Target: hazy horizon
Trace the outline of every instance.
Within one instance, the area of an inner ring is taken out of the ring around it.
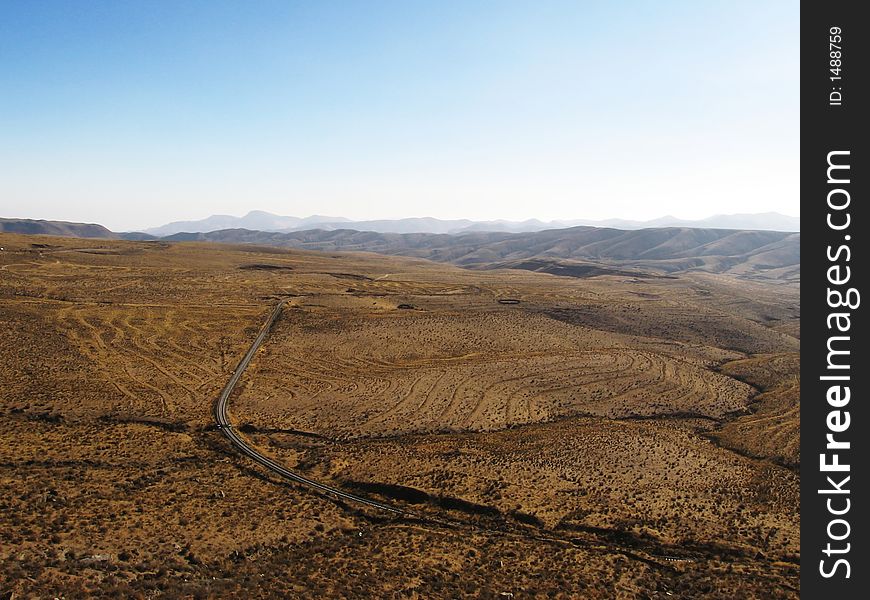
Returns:
[[[327,214],[363,221],[422,215],[443,219],[495,220],[652,219],[671,214],[682,219],[702,219],[714,214],[774,212],[799,216],[799,18],[796,2],[678,2],[578,3],[556,0],[531,6],[523,2],[341,5],[264,2],[255,6],[227,1],[203,3],[8,3],[0,7],[0,128],[0,212],[2,216],[100,223],[117,232],[219,214],[243,214],[251,207],[282,215]]]
[[[689,220],[702,220],[706,218],[723,215],[744,214],[757,215],[769,213],[775,213],[792,218],[799,218],[800,214],[790,214],[777,211],[751,211],[744,213],[721,212],[711,213],[695,218],[689,218],[669,213],[664,213],[648,219],[635,219],[630,217],[616,216],[597,218],[578,216],[546,219],[534,216],[512,219],[497,216],[480,219],[475,219],[460,215],[444,217],[435,217],[430,214],[412,214],[377,217],[350,218],[345,215],[328,213],[303,213],[295,214],[274,212],[256,208],[229,213],[218,213],[204,214],[194,218],[175,219],[166,222],[191,221],[198,221],[214,216],[226,216],[241,218],[253,213],[266,213],[278,216],[303,218],[316,217],[323,217],[341,219],[347,219],[352,221],[393,220],[432,218],[443,220],[500,221],[520,222],[534,220],[545,222],[560,221],[589,220],[603,221],[618,220],[631,220],[646,221],[664,218],[671,218]]]
[[[122,230],[106,227],[115,232],[141,232],[158,229],[171,224],[191,222],[195,223],[218,217],[225,217],[239,220],[258,213],[282,218],[315,219],[323,223],[336,223],[345,221],[350,224],[373,221],[399,221],[419,219],[434,219],[440,221],[468,221],[473,223],[501,222],[518,224],[526,222],[535,221],[546,224],[555,223],[570,223],[579,222],[604,223],[622,221],[644,223],[667,220],[695,222],[714,219],[718,217],[757,216],[775,215],[792,219],[800,219],[800,215],[791,215],[775,211],[740,213],[717,213],[694,219],[687,219],[674,214],[660,215],[651,219],[636,219],[617,217],[594,219],[580,217],[559,219],[542,219],[535,217],[524,219],[506,219],[502,218],[472,219],[465,217],[452,217],[442,218],[424,214],[395,217],[391,218],[353,219],[338,214],[280,214],[258,209],[251,209],[239,214],[217,213],[189,219],[176,219],[153,225],[136,227]],[[23,215],[11,216],[0,213],[0,218],[15,219],[55,221],[100,225],[106,224],[98,221],[72,221],[64,219],[33,217]]]

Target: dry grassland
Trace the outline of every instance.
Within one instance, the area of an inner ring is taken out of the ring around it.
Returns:
[[[2,234],[0,238],[0,526],[0,592],[23,597],[361,597],[787,598],[798,597],[799,304],[797,287],[707,274],[643,278],[603,276],[582,279],[511,270],[471,271],[426,261],[358,253],[317,253],[265,247],[121,242]],[[212,403],[277,299],[289,300],[279,322],[245,374],[229,406],[232,419],[258,448],[308,477],[400,505],[434,520],[420,522],[360,509],[283,482],[236,454],[212,424]]]

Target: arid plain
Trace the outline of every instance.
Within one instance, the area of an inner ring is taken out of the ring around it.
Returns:
[[[708,273],[564,276],[509,269],[469,270],[425,260],[363,253],[313,252],[264,246],[95,240],[4,234],[0,236],[0,454],[0,591],[20,597],[187,597],[796,598],[799,594],[799,284]],[[341,501],[281,480],[236,452],[213,423],[213,403],[272,309],[282,299],[286,307],[229,401],[232,421],[258,450],[306,477],[408,509],[421,518],[398,517]]]

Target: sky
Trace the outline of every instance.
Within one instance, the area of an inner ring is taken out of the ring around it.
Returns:
[[[118,232],[218,214],[242,215],[254,209],[295,216],[317,214],[362,219],[426,216],[479,219],[648,219],[670,214],[687,220],[723,213],[774,211],[799,216],[799,1],[686,1],[451,1],[339,2],[245,1],[0,0],[0,216],[98,222]]]

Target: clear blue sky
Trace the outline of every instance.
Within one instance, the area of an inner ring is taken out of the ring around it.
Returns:
[[[219,213],[242,214],[254,208],[300,217],[315,213],[363,219],[430,215],[445,218],[650,218],[669,214],[692,219],[719,213],[776,211],[798,215],[799,117],[799,3],[795,1],[517,1],[344,2],[0,0],[0,215],[99,222],[119,231]]]

